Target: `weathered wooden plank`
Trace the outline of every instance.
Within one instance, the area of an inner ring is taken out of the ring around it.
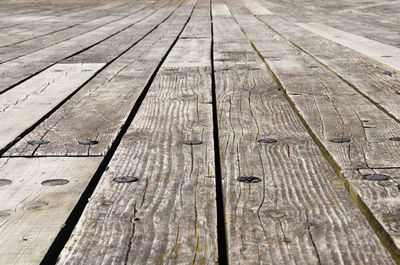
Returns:
[[[308,55],[297,49],[280,36],[267,28],[260,27],[259,21],[238,7],[234,9],[240,23],[260,55],[265,59],[268,66],[294,106],[307,124],[309,132],[313,134],[314,139],[324,149],[328,151],[327,158],[333,166],[343,169],[398,167],[398,148],[390,138],[399,133],[398,123],[380,110],[321,65],[314,61]],[[385,199],[380,202],[379,207],[369,207],[368,203],[355,199],[383,241],[386,245],[397,262],[399,258],[399,248],[393,243],[399,232],[393,232],[389,223],[382,222],[384,231],[378,231],[383,227],[374,225],[383,212],[388,214],[392,211],[389,202],[394,200],[398,201],[398,194],[385,193]],[[346,180],[349,189],[353,198],[358,197],[363,198],[362,194],[381,193],[371,185],[364,185]],[[348,138],[342,143],[331,142],[332,138],[343,138]],[[353,192],[359,189],[363,192]]]
[[[29,134],[8,151],[5,155],[9,156],[45,156],[52,155],[61,156],[70,155],[74,156],[105,155],[121,128],[159,63],[165,55],[176,37],[182,29],[192,7],[189,3],[178,8],[171,17],[129,51],[120,57],[86,85],[57,111],[39,125]],[[51,143],[37,147],[27,144],[28,139],[40,139],[45,138]],[[79,141],[87,139],[97,141],[98,144],[89,146],[79,144]]]
[[[398,107],[400,101],[398,84],[400,81],[400,75],[395,72],[391,72],[389,67],[379,63],[361,54],[357,53],[350,49],[320,37],[280,18],[266,16],[260,18],[264,23],[278,32],[285,38],[289,40],[294,44],[333,71],[351,85],[361,92],[376,104],[398,119],[400,119],[400,111]]]
[[[77,89],[99,70],[105,64],[57,64],[43,72],[11,90],[1,95],[0,100],[0,151],[14,140],[22,133],[31,126],[37,122],[46,114]]]
[[[178,43],[188,39],[184,38],[179,40],[157,75],[137,113],[100,182],[71,237],[60,256],[60,264],[88,263],[102,263],[117,264],[123,262],[130,264],[148,264],[161,263],[184,264],[215,264],[218,258],[216,232],[215,184],[212,113],[211,98],[211,67],[187,67],[189,61],[196,60],[189,52],[189,48]],[[139,178],[137,182],[124,184],[113,181],[114,177],[126,175]],[[184,140],[200,140],[203,144],[195,145],[184,145]],[[197,38],[199,47],[204,44],[210,48],[211,40],[207,43]],[[202,63],[204,59],[199,55],[196,63]],[[182,64],[178,67],[176,58],[182,59]],[[200,7],[209,3],[200,2]]]
[[[393,146],[390,138],[400,134],[400,128],[398,122],[387,115],[330,71],[315,61],[312,57],[298,49],[285,39],[267,27],[262,27],[262,23],[254,17],[244,13],[239,20],[246,32],[262,55],[267,60],[269,65],[312,130],[343,169],[368,167],[374,168],[399,166],[399,150]],[[351,142],[338,144],[330,140],[343,137],[349,138]],[[281,53],[275,53],[278,48]]]
[[[151,16],[157,16],[158,7],[155,6],[137,14],[129,16],[117,21],[103,26],[89,32],[51,46],[37,51],[10,61],[6,63],[0,64],[0,92],[6,89],[14,84],[47,67],[67,57],[84,50],[90,46],[98,44],[107,39],[114,34],[123,34],[123,31],[143,20],[147,19],[151,19]]]
[[[0,162],[0,177],[1,181],[0,192],[0,264],[19,264],[24,265],[40,263],[53,241],[62,228],[71,211],[79,199],[103,158],[20,158],[6,159],[2,158]]]
[[[393,68],[400,71],[400,48],[398,48],[365,38],[340,30],[330,27],[321,23],[298,23],[298,25],[305,29],[322,36],[328,39],[345,46],[372,58]]]
[[[400,248],[400,221],[399,217],[400,212],[400,208],[398,196],[400,189],[400,171],[398,168],[376,169],[345,170],[341,172],[351,186],[351,191],[360,204],[364,204],[368,210],[367,215],[369,215],[373,222],[377,222],[377,227],[378,233],[382,233],[384,236],[389,237],[393,240],[392,244],[393,252]],[[388,177],[387,181],[384,179],[380,181],[368,179],[365,177],[372,174],[380,174]]]
[[[162,1],[159,3],[160,7],[157,11],[153,11],[147,18],[140,21],[134,25],[126,29],[121,33],[111,37],[95,46],[88,49],[81,53],[64,61],[67,62],[92,62],[109,61],[125,51],[149,32],[155,28],[172,14],[183,2],[181,1],[170,1],[164,2]]]
[[[88,21],[101,18],[105,16],[110,16],[104,14],[110,13],[115,16],[122,17],[120,11],[124,9],[130,9],[133,11],[143,8],[144,6],[135,2],[127,5],[120,2],[113,2],[108,4],[108,8],[113,12],[105,12],[103,8],[93,8],[86,10],[82,10],[79,12],[68,13],[60,15],[56,17],[50,17],[42,19],[10,28],[0,29],[0,46],[7,46],[42,37],[61,31],[68,29],[72,29],[77,30],[79,25]]]
[[[228,253],[230,264],[332,264],[394,263],[390,256],[353,202],[340,180],[324,157],[278,86],[255,51],[251,61],[247,62],[240,52],[250,53],[252,47],[242,32],[242,41],[235,43],[231,40],[218,39],[214,47],[215,57],[223,60],[215,60],[215,69],[219,133],[221,156],[221,167],[224,189],[228,244]],[[213,16],[214,36],[236,29],[240,32],[240,28],[232,21],[230,26],[224,21],[224,28],[217,25],[224,17]],[[241,17],[242,21],[246,20],[246,32],[251,28],[259,32],[257,40],[266,41],[258,28],[243,14],[235,13],[235,17]],[[238,178],[251,176],[258,177],[261,182],[247,183],[238,182]],[[286,50],[275,46],[267,42],[268,47],[274,50],[276,55],[286,54]],[[259,139],[277,139],[272,143],[260,143]],[[231,4],[235,11],[244,9],[239,5]]]

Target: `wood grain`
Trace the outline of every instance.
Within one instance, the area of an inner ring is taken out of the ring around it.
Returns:
[[[29,134],[6,153],[7,156],[72,156],[105,155],[125,122],[135,103],[145,87],[159,63],[165,55],[176,37],[182,29],[192,6],[188,5],[179,7],[169,19],[125,54],[120,57],[92,80],[58,110],[39,125]],[[26,141],[33,138],[45,138],[49,140],[50,144],[38,146],[39,148],[28,145]],[[98,141],[98,144],[90,146],[80,145],[79,141],[87,139]]]
[[[1,95],[0,100],[0,120],[1,124],[0,131],[0,150],[8,145],[27,129],[34,124],[83,84],[101,68],[105,64],[56,64],[40,74],[34,77],[28,81]],[[29,139],[33,141],[38,139]]]
[[[398,134],[398,123],[350,87],[321,65],[314,61],[310,56],[293,46],[275,32],[267,28],[260,28],[260,22],[243,9],[233,5],[239,21],[245,31],[260,55],[265,59],[268,67],[287,95],[296,110],[307,125],[309,131],[323,150],[329,153],[326,157],[332,166],[339,167],[343,170],[364,168],[369,169],[391,167],[398,167],[398,149],[387,134]],[[400,252],[396,244],[397,232],[392,232],[390,222],[382,222],[381,213],[390,214],[392,210],[389,201],[398,200],[398,195],[391,193],[382,193],[372,185],[368,185],[355,181],[344,180],[352,196],[390,251],[397,263]],[[384,199],[380,201],[379,206],[372,207],[368,200],[364,201],[363,194],[372,194],[379,193]],[[349,137],[350,143],[332,143],[331,138]],[[275,50],[283,50],[278,55]],[[376,221],[382,225],[376,226]]]
[[[180,42],[186,43],[188,38],[179,39],[152,84],[140,108],[111,161],[82,217],[60,257],[60,264],[84,264],[89,261],[98,264],[117,264],[121,263],[138,264],[170,263],[175,264],[212,264],[217,262],[215,184],[212,113],[211,98],[211,67],[187,67],[189,60],[203,62],[204,58],[200,56],[196,58],[189,53],[189,47],[183,46]],[[139,178],[138,182],[127,184],[115,183],[112,179],[123,174]],[[184,145],[184,140],[199,140],[203,143],[199,145]],[[210,48],[211,38],[207,42],[197,39],[199,49],[203,45]],[[182,60],[179,68],[175,59],[177,55]],[[204,1],[199,3],[199,7],[209,4]]]
[[[235,43],[228,36],[229,43],[222,38],[214,44],[215,58],[224,59],[215,61],[216,88],[219,132],[227,227],[228,255],[230,264],[365,264],[394,263],[390,256],[351,199],[345,188],[308,133],[265,66],[253,49],[253,57],[249,56],[252,47],[235,22],[230,19],[224,22],[224,27],[219,27],[218,23],[226,18],[213,15],[215,35],[225,34],[232,31],[235,40],[238,33],[242,33],[242,39]],[[259,31],[244,14],[235,12],[248,29],[253,28],[254,32]],[[237,178],[246,176],[260,177],[261,183],[240,183]],[[276,143],[259,143],[258,140],[267,138],[277,139]],[[275,54],[285,54],[285,49],[268,46],[270,50],[275,48]],[[248,62],[243,57],[236,54],[246,51],[246,58],[254,58]],[[265,41],[258,34],[259,42]],[[232,4],[237,10],[243,8]]]
[[[2,158],[0,162],[0,179],[6,179],[12,181],[10,185],[0,186],[0,253],[1,257],[0,264],[39,264],[62,227],[103,158],[20,158],[6,159]],[[45,180],[64,179],[70,182],[60,186],[48,186],[40,184]]]

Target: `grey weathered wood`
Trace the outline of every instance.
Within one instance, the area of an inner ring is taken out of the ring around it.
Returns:
[[[397,168],[389,168],[387,169],[372,169],[344,170],[342,173],[350,185],[352,194],[358,201],[361,204],[368,209],[367,215],[372,222],[376,222],[378,223],[377,227],[378,233],[382,233],[385,237],[389,236],[393,241],[392,251],[397,252],[400,247],[400,218],[399,220],[400,207],[398,198],[400,190],[400,170]],[[365,175],[369,174],[383,174],[390,177],[387,181],[373,181],[365,179]]]
[[[352,50],[315,35],[295,25],[280,18],[271,18],[271,16],[259,17],[266,24],[276,30],[286,38],[306,52],[310,54],[321,63],[328,67],[338,75],[360,91],[396,118],[400,120],[400,111],[398,107],[400,100],[399,93],[400,93],[398,85],[400,81],[400,76],[388,67]]]
[[[164,2],[160,0],[159,7],[151,12],[146,19],[139,21],[134,25],[115,35],[93,47],[64,61],[68,62],[81,62],[79,61],[92,62],[109,61],[127,49],[149,32],[155,28],[172,14],[183,2],[181,1],[168,1]]]
[[[1,79],[0,84],[0,92],[19,81],[49,66],[90,46],[105,40],[113,34],[124,34],[123,31],[141,21],[145,19],[150,19],[158,9],[157,5],[156,7],[145,9],[147,10],[139,13],[139,15],[135,14],[114,22],[108,24],[86,33],[62,42],[26,55],[10,61],[6,63],[0,64],[0,75]]]
[[[184,4],[169,19],[125,54],[119,58],[92,80],[58,110],[44,121],[5,154],[15,156],[73,155],[71,156],[105,155],[121,128],[157,66],[170,47],[184,25],[192,6]],[[38,148],[27,144],[27,139],[47,138],[50,142],[47,146],[42,145]],[[96,140],[100,144],[89,146],[80,145],[78,141],[86,139]]]
[[[262,28],[259,21],[245,10],[233,5],[239,22],[258,51],[266,60],[268,66],[310,129],[315,136],[315,140],[323,145],[333,159],[332,163],[336,163],[342,169],[376,168],[385,167],[398,167],[399,159],[398,147],[389,138],[400,133],[398,122],[388,116],[333,74],[315,61],[308,55],[297,49],[276,33],[267,28]],[[379,207],[373,207],[369,208],[370,204],[365,203],[359,203],[360,207],[370,219],[371,223],[377,220],[382,213],[389,213],[391,208],[388,202],[394,200],[399,201],[399,196],[392,193],[386,193],[385,200],[379,201]],[[390,223],[382,221],[384,232],[381,238],[389,248],[398,262],[399,256],[399,247],[392,242],[399,236],[398,231],[392,231]],[[359,194],[379,193],[373,186],[365,185],[355,182],[346,181],[353,197]],[[330,138],[348,137],[351,141],[350,143],[331,143]],[[362,192],[354,193],[353,190],[361,190]],[[382,228],[372,225],[377,230]]]
[[[64,29],[55,31],[51,33],[36,37],[32,37],[32,30],[28,30],[27,32],[30,38],[23,41],[19,41],[14,44],[0,48],[0,61],[3,63],[42,49],[61,42],[78,36],[108,24],[122,19],[130,15],[143,11],[144,7],[140,5],[126,8],[131,10],[130,14],[126,15],[122,15],[116,11],[110,15],[104,16],[100,16],[101,12],[96,12],[96,10],[92,10],[87,14],[82,14],[86,19],[83,21],[69,26]],[[53,29],[53,23],[61,19],[59,18],[46,20],[49,28]],[[15,42],[15,34],[12,34],[12,37],[7,37],[7,40]],[[62,23],[68,23],[63,20],[71,21],[68,17],[61,18]]]
[[[45,115],[83,84],[101,68],[105,64],[57,64],[11,90],[8,91],[0,96],[0,151],[14,140],[22,133],[41,119]]]
[[[28,40],[36,39],[50,34],[70,28],[77,29],[80,24],[91,20],[100,18],[106,16],[110,16],[106,13],[111,13],[115,16],[122,16],[118,13],[124,9],[136,10],[131,6],[136,5],[138,10],[144,7],[136,2],[127,5],[120,2],[113,2],[108,4],[108,8],[113,12],[105,12],[102,5],[101,8],[92,8],[72,13],[68,12],[58,16],[54,16],[42,19],[10,28],[6,28],[0,29],[0,46],[8,46]]]
[[[62,228],[70,213],[79,199],[101,161],[102,158],[21,158],[6,159],[2,158],[0,162],[0,179],[12,180],[11,184],[0,187],[0,264],[19,264],[24,265],[40,263],[55,238]],[[41,182],[54,179],[64,179],[70,181],[66,185],[56,186],[43,186]]]
[[[179,43],[186,43],[188,38],[179,39],[157,76],[132,123],[124,137],[100,182],[71,237],[60,256],[59,264],[86,264],[87,262],[99,264],[119,264],[124,262],[130,264],[189,264],[215,264],[218,259],[216,230],[215,182],[212,114],[211,97],[211,67],[199,67],[205,63],[201,53],[197,58],[189,54],[190,48]],[[113,177],[129,175],[139,178],[138,182],[126,184],[113,182]],[[208,42],[194,38],[198,48],[205,46],[210,49],[211,38]],[[189,146],[182,142],[186,140],[201,140],[202,144]],[[200,1],[199,6],[208,6],[207,2]],[[178,58],[182,61],[179,67],[176,62]],[[193,61],[199,66],[189,66]]]
[[[213,18],[215,42],[216,87],[219,134],[227,227],[228,255],[230,264],[376,264],[394,263],[390,256],[353,202],[340,180],[323,156],[267,69],[235,22],[231,18],[219,17],[217,11]],[[260,33],[260,28],[255,26],[244,14],[239,13],[246,31],[252,28]],[[243,176],[255,176],[262,179],[259,183],[241,183],[236,179]],[[286,54],[286,50],[282,47],[278,48],[268,41],[265,45],[273,50],[275,55]],[[276,138],[278,143],[262,144],[257,141],[264,138]],[[260,43],[265,41],[262,34],[257,34]],[[231,4],[238,10],[243,6]],[[242,33],[242,38],[238,39],[238,33]],[[232,39],[228,36],[232,31]],[[221,22],[224,26],[217,26]]]

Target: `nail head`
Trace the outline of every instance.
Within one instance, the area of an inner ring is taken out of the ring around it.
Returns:
[[[182,142],[187,145],[197,145],[202,144],[202,141],[196,140],[189,140]]]
[[[47,144],[50,142],[46,140],[31,140],[27,142],[29,143],[27,144],[34,145]]]
[[[41,184],[45,186],[56,186],[65,185],[69,183],[69,180],[65,179],[51,179],[49,180],[43,181]]]
[[[329,141],[336,143],[341,143],[350,142],[350,139],[345,137],[341,138],[334,138]]]
[[[8,179],[0,179],[0,186],[3,186],[8,185],[12,183],[12,181]]]
[[[237,178],[237,181],[247,183],[257,183],[262,181],[261,178],[253,176],[242,176]]]
[[[261,143],[273,143],[277,142],[277,139],[271,138],[266,138],[262,139],[259,139],[258,142]]]
[[[95,140],[91,140],[87,139],[88,140],[79,140],[78,143],[82,145],[95,145],[99,143],[99,142]]]
[[[113,181],[120,183],[126,183],[137,182],[139,179],[135,177],[131,176],[120,176],[113,179]]]
[[[364,177],[366,180],[377,181],[385,181],[389,179],[390,177],[386,175],[382,174],[366,174],[368,175],[364,175]]]

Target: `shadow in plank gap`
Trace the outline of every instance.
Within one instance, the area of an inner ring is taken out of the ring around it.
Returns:
[[[19,136],[36,123],[44,116],[85,83],[100,69],[105,65],[101,63],[91,64],[57,64],[25,82],[10,90],[0,95],[0,150],[4,149]],[[31,140],[44,140],[42,139],[28,139]]]

